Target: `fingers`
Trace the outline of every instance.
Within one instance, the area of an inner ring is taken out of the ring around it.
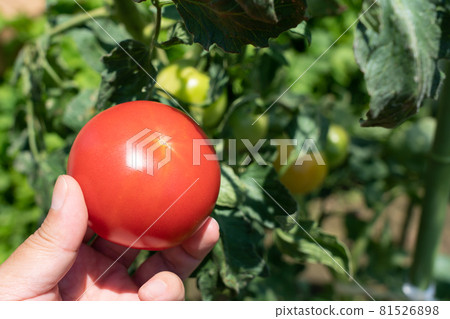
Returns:
[[[141,301],[180,301],[184,300],[185,296],[185,291],[184,286],[181,280],[178,276],[173,273],[166,271],[156,274],[138,290],[138,295]]]
[[[99,252],[117,262],[123,264],[126,268],[130,267],[133,262],[139,253],[141,251],[137,249],[133,249],[118,245],[99,237],[93,243],[92,247]]]
[[[219,237],[219,225],[213,218],[209,218],[202,227],[191,237],[179,246],[159,252],[148,259],[137,269],[134,278],[136,282],[139,286],[144,284],[148,280],[161,271],[168,270],[173,272],[183,279],[187,278],[201,262],[218,241]]]
[[[51,208],[41,227],[18,248],[5,263],[0,266],[0,277],[2,281],[0,288],[0,298],[13,299],[24,299],[38,296],[54,289],[61,278],[68,272],[75,260],[79,248],[87,229],[87,211],[82,192],[77,182],[71,176],[59,176],[54,189]]]

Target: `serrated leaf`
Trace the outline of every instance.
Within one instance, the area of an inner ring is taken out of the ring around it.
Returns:
[[[162,43],[161,46],[165,48],[169,47],[173,45],[182,44],[191,45],[193,42],[193,38],[191,34],[187,31],[185,25],[181,22],[176,22],[171,28],[168,33],[168,40]]]
[[[221,279],[226,286],[238,292],[247,285],[249,281],[262,273],[265,269],[265,262],[262,256],[262,245],[263,233],[257,232],[246,219],[242,212],[230,209],[218,209],[217,206],[214,212],[214,216],[220,225],[221,237],[218,243],[213,250],[213,260],[218,266]]]
[[[194,41],[200,43],[207,51],[211,45],[216,44],[228,52],[241,52],[244,45],[249,44],[259,47],[268,47],[268,38],[275,38],[281,33],[296,26],[305,19],[306,6],[304,0],[277,0],[273,1],[277,22],[271,22],[261,21],[262,17],[256,19],[249,15],[244,8],[239,5],[236,0],[224,1],[200,0],[183,1],[179,0],[174,0],[177,8],[185,23],[187,28],[194,36]],[[246,2],[249,7],[261,6],[264,3],[270,7],[272,1],[260,1],[258,5],[255,1],[241,1],[242,3]],[[264,20],[270,16],[270,10],[267,6],[264,10],[267,14]]]
[[[439,70],[437,64],[438,59],[444,57],[445,51],[440,49],[444,34],[439,24],[436,5],[430,0],[379,0],[366,14],[358,25],[355,40],[355,55],[361,69],[365,74],[367,89],[371,97],[370,110],[367,115],[367,119],[361,124],[365,126],[380,126],[390,128],[394,127],[402,123],[411,116],[417,113],[426,98],[436,98],[444,76]],[[365,9],[374,2],[365,1]]]
[[[239,208],[253,220],[257,221],[266,227],[273,228],[276,223],[276,216],[286,216],[286,211],[290,214],[294,213],[297,207],[296,202],[291,196],[287,189],[282,185],[275,170],[270,166],[260,166],[256,164],[251,164],[246,171],[241,177],[241,181],[245,184],[247,191],[245,201]],[[282,207],[278,206],[278,203],[282,205]]]
[[[344,276],[351,275],[351,261],[350,254],[346,246],[334,236],[323,232],[311,221],[302,221],[300,225],[287,232],[277,228],[274,233],[274,241],[280,251],[297,261],[302,263],[307,262],[319,263],[325,265],[337,273]]]
[[[121,103],[138,100],[147,100],[154,85],[154,80],[156,76],[156,71],[151,63],[149,49],[142,43],[132,40],[124,41],[109,54],[102,59],[106,69],[102,74],[102,82],[99,94],[97,108],[102,109]]]
[[[245,191],[245,186],[240,180],[231,167],[225,165],[221,165],[221,182],[219,195],[216,204],[220,206],[228,207],[232,208],[237,207],[238,204],[243,200]]]

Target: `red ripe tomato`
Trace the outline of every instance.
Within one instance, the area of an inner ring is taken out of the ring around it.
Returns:
[[[220,185],[220,169],[214,149],[210,144],[199,147],[200,153],[194,151],[193,142],[195,138],[206,144],[207,138],[200,128],[187,116],[178,110],[160,103],[145,101],[137,101],[117,105],[97,115],[82,128],[73,145],[69,156],[68,173],[76,179],[82,188],[89,214],[89,225],[99,236],[120,245],[149,250],[161,250],[178,245],[198,229],[211,212],[217,199]],[[194,161],[201,154],[199,165]]]

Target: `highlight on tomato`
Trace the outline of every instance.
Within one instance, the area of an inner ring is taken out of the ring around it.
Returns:
[[[344,163],[347,158],[349,151],[350,139],[349,135],[346,130],[342,126],[335,124],[331,124],[328,130],[326,143],[325,148],[325,153],[327,164],[332,168],[338,167]]]

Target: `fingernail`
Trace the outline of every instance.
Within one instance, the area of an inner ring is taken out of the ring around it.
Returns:
[[[163,281],[159,279],[155,279],[155,280],[149,282],[147,289],[149,296],[150,294],[151,299],[157,299],[165,294],[167,287],[166,283]]]
[[[59,210],[62,207],[65,200],[66,195],[67,191],[67,184],[65,180],[64,176],[59,176],[55,185],[52,198],[51,208],[55,210]]]
[[[209,227],[214,227],[212,228],[217,227],[220,231],[220,226],[216,219],[215,219],[211,217],[210,218],[210,222]]]

